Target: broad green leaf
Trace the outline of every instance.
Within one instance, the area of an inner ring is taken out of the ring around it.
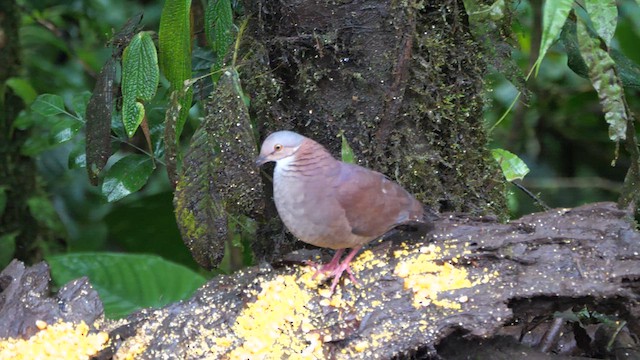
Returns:
[[[348,142],[343,132],[340,132],[341,140],[341,160],[346,163],[355,163],[355,157],[353,151]]]
[[[233,12],[230,0],[209,0],[207,6],[205,13],[205,31],[207,39],[211,45],[211,47],[218,59],[224,58],[228,50],[229,45],[233,42],[233,36],[232,32],[233,26]]]
[[[615,69],[615,63],[611,58],[607,52],[600,47],[600,39],[592,38],[589,34],[586,25],[580,20],[577,21],[577,34],[580,51],[587,66],[591,82],[598,94],[605,115],[605,119],[609,125],[609,136],[611,140],[618,141],[626,139],[626,131],[628,118],[624,102],[624,91]]]
[[[72,98],[71,103],[72,107],[76,114],[79,118],[84,119],[86,114],[86,110],[90,99],[92,95],[90,91],[85,91],[79,94],[78,94]]]
[[[585,6],[597,33],[605,43],[608,48],[615,32],[617,24],[618,12],[615,0],[585,0]]]
[[[197,288],[205,283],[206,279],[193,271],[181,265],[170,262],[154,255],[147,255],[112,253],[75,253],[48,257],[47,261],[50,265],[52,279],[56,285],[61,286],[70,281],[86,275],[104,303],[106,317],[117,318],[123,317],[138,309],[149,307],[160,307],[189,297]],[[151,241],[154,239],[145,239]]]
[[[144,115],[144,109],[140,110],[143,105],[142,103],[151,100],[155,95],[159,81],[159,72],[157,52],[151,36],[149,32],[141,32],[135,35],[123,53],[122,68],[122,83],[123,109],[123,122],[128,136],[132,137],[140,124]]]
[[[132,137],[135,132],[142,122],[145,116],[145,109],[143,104],[134,100],[126,101],[126,99],[123,103],[122,113],[123,121],[128,137]]]
[[[36,99],[37,93],[28,81],[22,78],[13,77],[6,80],[6,85],[14,91],[23,101],[26,105],[30,105]]]
[[[534,66],[536,73],[538,72],[540,64],[546,53],[553,43],[558,37],[572,7],[573,0],[547,0],[544,5],[543,14],[543,30],[538,58]]]
[[[98,177],[111,155],[111,142],[110,138],[112,121],[114,117],[113,106],[114,86],[116,75],[116,61],[112,56],[104,65],[97,77],[92,96],[87,104],[86,123],[86,167],[90,182],[94,185],[98,185]],[[118,129],[123,127],[122,121],[114,121]]]
[[[161,16],[158,39],[160,54],[160,66],[164,75],[171,84],[171,90],[176,90],[183,91],[184,81],[191,78],[191,43],[190,10],[191,0],[167,0],[164,5]],[[179,138],[187,118],[192,99],[192,89],[189,87],[181,101],[181,108],[179,117],[176,123],[176,138]]]
[[[135,154],[130,154],[117,161],[106,171],[102,188],[102,192],[107,198],[108,202],[113,202],[123,198],[134,192],[142,188],[146,183],[153,170],[153,164],[151,158],[145,155]]]
[[[82,126],[81,122],[75,119],[69,118],[60,118],[51,128],[51,139],[54,144],[58,144],[63,143],[72,139],[78,132]]]
[[[37,97],[35,101],[31,105],[31,109],[36,112],[44,116],[51,116],[63,113],[66,113],[64,102],[61,96],[53,94],[42,94]]]
[[[492,149],[491,152],[494,159],[498,162],[507,181],[511,182],[518,179],[522,180],[530,171],[527,165],[516,155],[506,150],[502,149]]]
[[[123,68],[122,72],[123,82],[123,94],[133,94],[138,100],[149,101],[154,97],[157,90],[159,79],[158,57],[154,43],[149,32],[141,32],[135,35],[123,53]]]

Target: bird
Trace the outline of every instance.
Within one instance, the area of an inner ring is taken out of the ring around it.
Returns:
[[[349,264],[362,247],[369,242],[378,238],[399,225],[424,222],[424,206],[401,186],[380,173],[355,164],[346,163],[335,159],[327,149],[316,141],[292,131],[284,130],[271,133],[262,143],[256,162],[257,167],[269,162],[276,162],[273,177],[273,198],[279,215],[287,229],[300,240],[315,246],[337,250],[331,261],[316,269],[315,277],[320,273],[326,273],[332,281],[329,293],[333,294],[340,279],[345,271],[353,283],[358,285]],[[347,248],[351,250],[341,262],[342,257]]]

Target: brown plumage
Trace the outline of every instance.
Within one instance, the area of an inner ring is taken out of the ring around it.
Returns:
[[[331,288],[332,293],[343,272],[347,271],[353,282],[356,282],[350,270],[349,263],[363,245],[370,241],[380,237],[395,226],[414,221],[421,221],[423,217],[423,206],[416,199],[399,185],[380,173],[352,164],[348,164],[337,160],[319,143],[291,131],[280,131],[272,134],[264,141],[256,164],[261,165],[270,161],[276,162],[273,179],[274,187],[274,199],[279,214],[287,228],[299,239],[315,246],[336,249],[336,254],[332,260],[321,268],[318,272],[329,272],[334,278]],[[341,263],[340,259],[346,247],[353,249]]]

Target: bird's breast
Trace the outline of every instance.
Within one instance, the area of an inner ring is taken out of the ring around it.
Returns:
[[[343,209],[336,199],[335,192],[330,179],[327,175],[325,169],[318,168],[316,174],[312,171],[301,171],[300,167],[291,166],[285,162],[284,164],[279,162],[276,166],[273,179],[275,204],[282,221],[292,234],[303,241],[317,246],[337,249],[357,245],[359,239],[352,234],[351,229]]]

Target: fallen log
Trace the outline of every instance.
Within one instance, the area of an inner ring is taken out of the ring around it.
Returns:
[[[561,338],[569,327],[573,341],[572,353],[588,354],[584,346],[594,348],[598,339],[577,316],[581,309],[600,321],[600,330],[612,327],[605,320],[610,319],[620,327],[605,337],[609,351],[620,351],[610,345],[626,336],[630,339],[640,334],[640,237],[631,212],[619,209],[612,203],[595,203],[571,209],[558,209],[534,214],[503,224],[489,218],[472,218],[447,213],[434,223],[434,229],[427,234],[398,232],[364,250],[351,265],[359,284],[344,281],[331,296],[326,282],[313,278],[314,270],[301,262],[320,252],[306,251],[291,254],[276,264],[263,264],[211,280],[187,300],[159,309],[143,309],[120,321],[94,321],[103,308],[96,305],[94,314],[86,314],[86,308],[73,307],[83,311],[83,317],[56,313],[54,317],[76,321],[81,318],[110,333],[111,343],[96,357],[106,359],[115,356],[135,355],[136,359],[259,358],[330,358],[361,359],[433,356],[446,353],[453,359],[457,342],[479,339],[515,338],[546,352],[564,352],[572,341]],[[20,313],[19,304],[32,309],[38,301],[48,301],[47,288],[38,287],[42,296],[25,297],[27,290],[11,265],[1,273],[0,333],[6,334],[7,309]],[[624,351],[633,353],[634,340],[627,340]],[[14,320],[10,326],[22,329]]]

